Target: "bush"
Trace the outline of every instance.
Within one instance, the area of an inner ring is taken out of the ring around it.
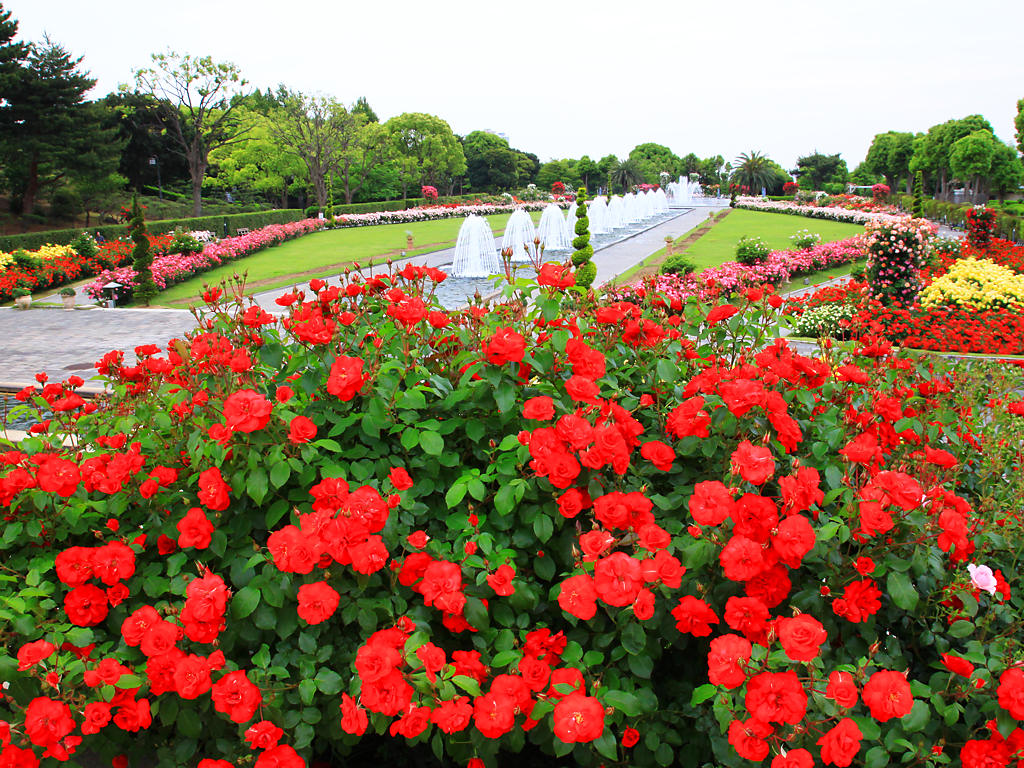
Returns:
[[[908,307],[913,304],[920,286],[920,271],[924,264],[928,241],[934,236],[935,226],[926,221],[919,219],[900,219],[893,222],[869,223],[866,229],[868,256],[866,267],[866,276],[872,298],[886,305],[894,304]]]
[[[841,304],[823,304],[807,310],[796,318],[793,327],[794,333],[799,336],[816,337],[828,337],[836,339],[842,339],[849,338],[848,324],[855,314],[855,308],[849,305]]]
[[[743,237],[738,242],[736,246],[736,261],[745,265],[757,264],[765,260],[771,252],[770,248],[764,240],[759,237]]]
[[[52,196],[50,203],[50,215],[55,218],[62,219],[73,219],[83,210],[80,197],[74,190],[63,189],[55,192]]]
[[[790,239],[795,249],[802,250],[813,248],[821,242],[821,234],[813,233],[806,229],[803,229],[796,232]]]
[[[79,235],[72,240],[70,244],[73,250],[80,256],[85,259],[91,259],[95,257],[99,250],[97,242],[90,232],[82,231]]]
[[[311,289],[310,302],[291,301],[285,323],[209,291],[211,324],[164,351],[140,347],[138,364],[111,353],[99,368],[113,383],[108,407],[96,410],[71,394],[81,379],[22,395],[54,413],[49,424],[4,457],[0,501],[5,508],[1,675],[8,684],[0,715],[13,725],[1,759],[12,764],[77,749],[99,765],[117,757],[193,767],[204,757],[263,767],[303,765],[302,758],[384,764],[515,760],[520,765],[752,765],[785,748],[795,763],[926,764],[939,744],[951,759],[1001,747],[1016,718],[1020,624],[1020,522],[980,482],[974,444],[962,438],[983,422],[978,402],[954,402],[946,375],[892,356],[877,340],[847,352],[840,367],[797,355],[782,342],[765,344],[775,310],[764,294],[748,295],[746,307],[688,305],[668,316],[655,303],[570,312],[578,291],[527,286],[504,307],[430,319],[429,275],[409,268],[386,279]]]
[[[691,262],[685,254],[677,253],[665,259],[659,270],[661,274],[692,274],[696,269],[696,265]]]
[[[846,184],[839,182],[824,182],[821,186],[823,191],[829,195],[840,195],[844,193],[846,189]]]

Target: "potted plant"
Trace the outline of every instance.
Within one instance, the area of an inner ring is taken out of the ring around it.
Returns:
[[[407,247],[406,245],[407,250],[412,250],[414,247],[414,236],[412,231],[406,230],[406,235]]]
[[[75,289],[70,286],[64,286],[59,292],[62,299],[63,306],[65,310],[70,310],[74,308],[75,304],[75,299],[76,293]]]
[[[20,309],[28,309],[31,304],[32,299],[30,290],[22,285],[20,285],[12,291],[15,305]]]

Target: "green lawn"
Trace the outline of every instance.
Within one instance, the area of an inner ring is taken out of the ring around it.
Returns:
[[[346,266],[356,263],[365,266],[384,262],[388,258],[399,258],[406,245],[406,231],[413,232],[415,248],[406,255],[416,255],[453,246],[464,218],[453,218],[422,222],[369,226],[332,230],[310,234],[229,263],[172,287],[160,294],[154,304],[180,306],[198,301],[205,284],[215,285],[237,274],[247,273],[247,287],[250,292],[259,292],[305,283],[315,277],[323,278],[340,273]],[[501,235],[510,213],[486,217],[495,235]],[[533,212],[534,223],[540,220],[541,212]]]
[[[735,260],[735,245],[743,236],[759,236],[773,249],[792,248],[789,238],[797,231],[805,229],[821,235],[823,243],[845,239],[864,231],[864,226],[772,213],[734,209],[684,253],[700,270]]]

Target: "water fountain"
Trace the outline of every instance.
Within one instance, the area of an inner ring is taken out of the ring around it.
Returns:
[[[607,210],[605,200],[603,196],[596,196],[590,203],[588,209],[589,231],[592,235],[603,234],[609,231],[607,224]]]
[[[637,196],[640,203],[641,217],[645,220],[655,216],[653,191],[647,190]]]
[[[638,209],[636,196],[632,193],[628,193],[623,196],[623,218],[624,224],[629,225],[635,224],[641,221],[640,213]]]
[[[502,271],[494,236],[486,219],[476,215],[471,215],[466,218],[459,231],[456,244],[451,275],[455,277],[488,277]]]
[[[576,212],[577,206],[577,201],[571,201],[565,215],[566,225],[570,232],[572,237],[575,238],[575,226],[578,220]]]
[[[668,185],[670,194],[672,195],[671,207],[688,207],[694,203],[693,197],[702,197],[703,194],[699,182],[690,180],[689,177],[680,176],[678,182],[673,182]]]
[[[615,195],[610,200],[607,207],[606,225],[609,230],[614,229],[618,229],[626,226],[624,219],[624,204],[621,196]]]
[[[529,213],[522,208],[518,208],[511,215],[507,223],[502,240],[501,247],[503,252],[509,249],[513,251],[511,260],[515,263],[524,263],[530,261],[530,256],[536,235],[532,219]]]
[[[659,187],[655,192],[655,212],[659,214],[662,213],[667,213],[669,210],[669,206],[666,194],[663,188]]]
[[[537,230],[537,234],[546,251],[556,251],[570,249],[573,236],[572,230],[568,226],[560,208],[554,203],[549,203],[544,209]]]

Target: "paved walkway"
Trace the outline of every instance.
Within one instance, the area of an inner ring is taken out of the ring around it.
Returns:
[[[134,361],[133,351],[136,346],[153,343],[162,346],[197,326],[195,319],[189,311],[172,309],[80,309],[72,310],[35,308],[28,311],[0,308],[0,386],[21,387],[34,382],[35,373],[44,371],[54,380],[62,380],[75,373],[88,380],[95,372],[92,364],[112,349],[125,350],[127,361]],[[696,226],[717,209],[697,207],[625,240],[605,246],[595,253],[594,260],[598,268],[595,285],[599,285],[639,263],[664,246],[665,235],[679,236]],[[411,263],[442,267],[452,263],[454,248],[410,258]],[[273,301],[287,291],[280,288],[254,295],[257,302],[269,311],[280,313],[282,309]]]

